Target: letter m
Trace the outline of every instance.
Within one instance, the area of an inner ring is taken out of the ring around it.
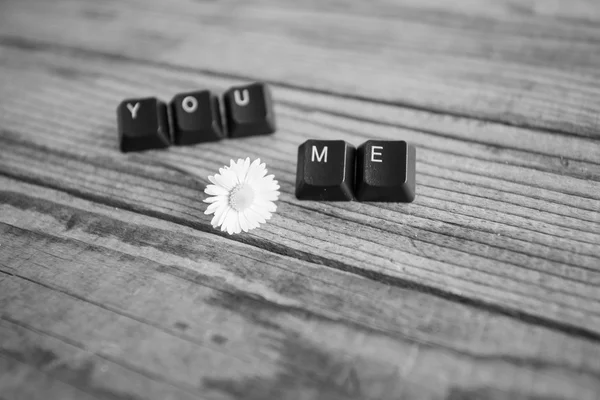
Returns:
[[[318,162],[320,162],[324,160],[324,162],[327,162],[327,160],[328,146],[324,146],[324,147],[320,154],[318,152],[317,147],[313,145],[312,150],[311,161],[314,162],[316,157]]]

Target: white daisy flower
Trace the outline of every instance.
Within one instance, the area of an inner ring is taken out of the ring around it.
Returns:
[[[219,169],[219,173],[207,178],[213,183],[205,188],[205,193],[211,196],[203,201],[210,204],[204,214],[214,214],[211,223],[214,228],[221,226],[221,230],[230,234],[244,232],[255,228],[269,219],[276,210],[275,202],[279,196],[279,186],[273,175],[267,175],[266,165],[257,159],[250,164],[250,158],[240,159],[235,163],[232,159],[230,165]]]

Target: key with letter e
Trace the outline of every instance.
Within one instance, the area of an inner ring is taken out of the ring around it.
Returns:
[[[164,148],[169,146],[170,142],[170,136],[166,104],[154,98],[142,98],[140,99],[127,99],[120,103],[117,109],[117,119],[120,148],[121,152],[138,151],[157,148]]]
[[[415,197],[415,177],[416,149],[405,141],[387,141],[369,140],[360,146],[357,151],[356,180],[355,184],[357,201],[408,202],[412,202]]]
[[[296,198],[304,200],[347,201],[352,200],[353,196],[354,167],[355,163],[355,148],[351,145],[342,140],[309,140],[299,146],[298,153],[296,184]]]

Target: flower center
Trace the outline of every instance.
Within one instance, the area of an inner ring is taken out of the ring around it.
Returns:
[[[252,205],[254,201],[255,197],[254,191],[251,186],[246,184],[247,183],[242,183],[235,187],[231,192],[229,198],[229,203],[231,207],[235,210],[239,212],[243,211]]]

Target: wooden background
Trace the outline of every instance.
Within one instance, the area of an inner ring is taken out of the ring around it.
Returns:
[[[329,0],[196,1],[192,0],[0,0],[0,399],[254,399],[600,399],[600,3],[596,0]],[[268,82],[273,89],[279,128],[275,135],[124,155],[118,151],[115,108],[123,98],[152,95],[168,101],[176,92],[204,87],[220,92],[232,85],[258,80]],[[357,146],[368,139],[405,139],[417,145],[417,198],[413,204],[300,202],[294,196],[297,146],[307,139],[344,139]],[[203,204],[206,177],[235,157],[260,157],[279,181],[283,192],[272,221],[248,234],[229,236],[213,230]]]

